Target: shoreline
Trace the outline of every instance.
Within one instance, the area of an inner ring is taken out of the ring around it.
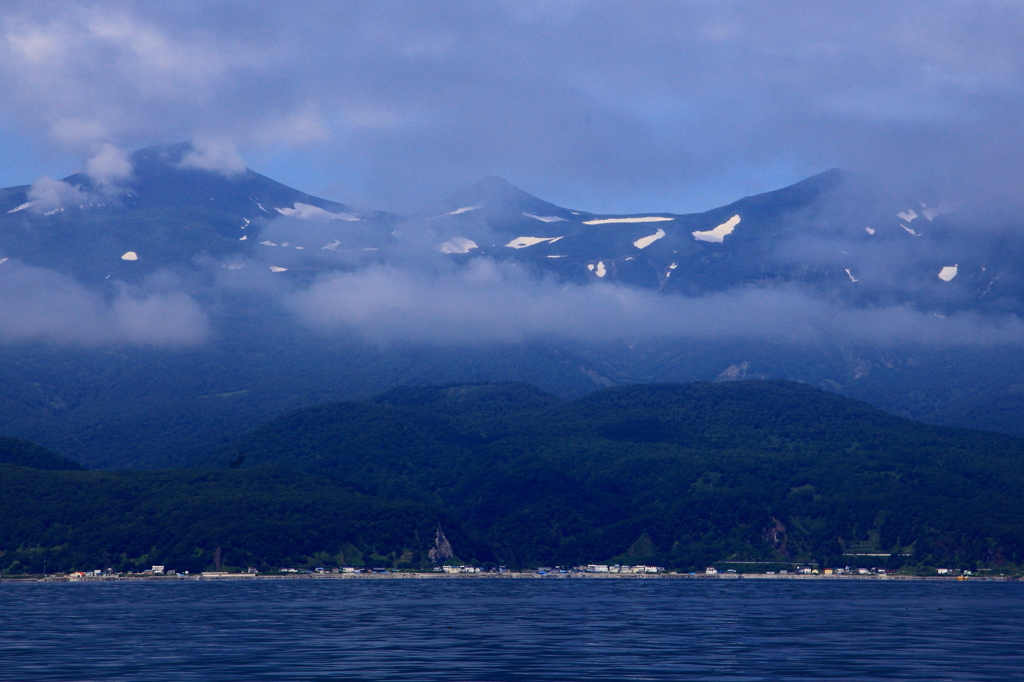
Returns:
[[[0,583],[20,584],[45,582],[50,583],[172,582],[202,581],[239,582],[277,580],[505,580],[541,579],[554,580],[780,580],[841,581],[883,581],[888,580],[909,581],[982,582],[1000,581],[1005,582],[1021,581],[1019,576],[968,576],[861,575],[755,574],[693,574],[685,573],[643,574],[604,574],[584,573],[556,575],[527,572],[459,574],[406,572],[408,573],[366,573],[312,574],[292,575],[227,573],[216,575],[156,576],[135,575],[127,576],[6,576]]]

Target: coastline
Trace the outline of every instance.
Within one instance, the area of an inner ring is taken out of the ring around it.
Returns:
[[[179,576],[132,575],[110,576],[6,576],[0,583],[22,584],[43,582],[52,583],[72,582],[77,583],[218,581],[222,582],[282,580],[517,580],[525,579],[570,580],[793,580],[828,581],[890,581],[1005,582],[1021,581],[1019,576],[933,576],[857,574],[822,575],[804,574],[701,574],[679,573],[641,574],[611,574],[579,573],[556,575],[525,572],[459,574],[418,572],[397,572],[393,573],[365,573],[265,574],[231,573]]]

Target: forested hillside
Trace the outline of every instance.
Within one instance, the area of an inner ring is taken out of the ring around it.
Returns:
[[[475,549],[456,519],[442,510],[420,503],[367,496],[327,479],[272,467],[243,471],[177,470],[154,472],[45,471],[0,464],[0,567],[7,573],[42,572],[44,559],[49,571],[112,569],[119,571],[142,571],[157,563],[178,571],[214,570],[219,552],[221,568],[233,570],[350,565],[419,567],[429,564],[426,553],[432,545],[439,521],[452,541],[469,552]]]
[[[1020,568],[1024,555],[1024,441],[996,434],[928,426],[889,415],[867,404],[789,381],[748,382],[669,384],[608,388],[569,402],[527,385],[511,383],[396,388],[366,402],[339,402],[298,410],[272,421],[222,451],[203,469],[150,472],[46,471],[73,466],[40,448],[0,466],[0,568],[40,571],[44,555],[52,569],[137,568],[159,563],[183,570],[213,569],[218,546],[224,567],[375,565],[426,568],[440,522],[459,560],[522,567],[600,562],[651,563],[688,571],[716,563],[807,562],[830,566],[862,565]]]
[[[444,506],[474,528],[497,561],[510,564],[575,563],[598,560],[651,561],[679,567],[696,567],[712,561],[811,560],[845,564],[860,561],[854,554],[893,554],[893,563],[1019,562],[1024,548],[1024,508],[1018,495],[1024,484],[1024,442],[1007,436],[922,425],[886,414],[864,403],[789,382],[762,381],[722,384],[650,385],[607,389],[567,402],[522,385],[510,384],[395,389],[368,403],[341,403],[300,410],[270,423],[236,445],[227,456],[236,467],[276,463],[327,476],[375,494],[410,498]]]

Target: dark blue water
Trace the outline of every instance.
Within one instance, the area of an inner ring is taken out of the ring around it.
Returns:
[[[813,680],[1024,680],[1024,584],[988,582],[693,580],[437,580],[358,580],[0,585],[0,680],[207,680]]]

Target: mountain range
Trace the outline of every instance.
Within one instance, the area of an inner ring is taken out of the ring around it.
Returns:
[[[82,172],[52,183],[62,188],[44,192],[32,185],[0,190],[3,256],[74,275],[90,282],[110,277],[132,282],[162,269],[204,269],[214,260],[247,259],[292,275],[350,267],[355,263],[384,258],[393,250],[421,246],[458,258],[513,259],[574,282],[604,280],[692,295],[744,285],[802,281],[852,299],[906,300],[948,309],[987,307],[1020,311],[1021,292],[1017,269],[1023,241],[1014,232],[980,225],[965,202],[937,201],[933,206],[880,189],[868,178],[833,169],[783,189],[743,199],[703,213],[684,215],[661,212],[611,216],[563,208],[529,195],[499,177],[490,177],[410,216],[359,209],[296,191],[250,170],[226,174],[183,166],[190,144],[141,149],[131,156],[132,175],[116,186],[102,186]]]
[[[130,157],[131,173],[113,182],[83,174],[0,190],[0,282],[6,281],[0,308],[0,421],[6,435],[31,439],[91,467],[148,468],[202,462],[225,444],[289,409],[335,400],[366,398],[395,385],[510,380],[530,383],[569,399],[608,386],[656,382],[767,378],[796,380],[867,401],[892,413],[931,422],[1024,435],[1024,369],[1019,361],[1024,238],[1014,217],[958,197],[908,196],[859,175],[833,169],[793,185],[694,215],[651,212],[610,216],[555,206],[493,176],[408,216],[351,206],[296,191],[250,170],[222,172],[191,167],[188,143],[139,150]]]

